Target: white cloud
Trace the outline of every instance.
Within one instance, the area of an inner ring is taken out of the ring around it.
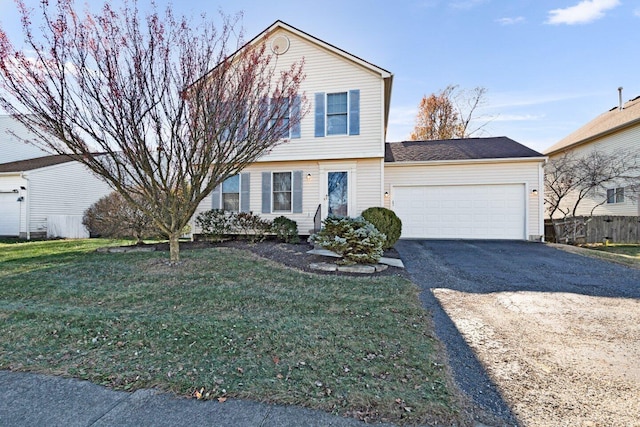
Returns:
[[[640,17],[640,8],[638,8],[634,10],[634,15],[638,17]]]
[[[537,121],[545,118],[545,114],[499,114],[495,115],[486,116],[485,121],[494,122],[512,122],[533,121]]]
[[[517,16],[519,17],[506,17],[498,19],[495,21],[502,25],[513,25],[524,22],[525,18],[521,16]]]
[[[604,12],[620,5],[620,0],[581,0],[578,4],[562,9],[556,9],[549,11],[549,17],[546,23],[555,25],[564,24],[570,25],[579,24],[587,24],[605,16]]]

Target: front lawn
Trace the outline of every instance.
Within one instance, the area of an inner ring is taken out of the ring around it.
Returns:
[[[460,421],[463,411],[445,368],[428,314],[421,309],[414,284],[397,277],[340,277],[313,275],[286,269],[242,251],[228,248],[201,249],[181,252],[182,262],[177,268],[166,265],[167,253],[136,253],[114,254],[95,253],[94,248],[115,242],[86,240],[7,244],[0,245],[0,369],[24,370],[70,376],[125,390],[154,387],[189,396],[208,398],[242,397],[259,401],[301,405],[365,419],[414,424]]]
[[[607,245],[596,245],[589,248],[605,252],[626,255],[640,260],[640,245],[636,244],[611,244]]]

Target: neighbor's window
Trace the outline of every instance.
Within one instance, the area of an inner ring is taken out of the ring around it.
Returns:
[[[607,192],[607,202],[608,204],[619,203],[624,203],[624,189],[625,188],[621,187],[620,188],[608,189]]]
[[[235,175],[225,180],[222,185],[222,208],[226,211],[239,212],[240,204],[240,175]]]
[[[272,174],[273,191],[272,189],[273,197],[272,211],[283,211],[290,212],[292,209],[292,172],[276,172]]]
[[[338,135],[347,134],[348,112],[347,92],[340,93],[327,94],[327,135]]]

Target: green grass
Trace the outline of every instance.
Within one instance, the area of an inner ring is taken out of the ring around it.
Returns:
[[[586,245],[582,250],[587,252],[583,254],[590,256],[621,264],[635,268],[640,268],[640,245],[634,244],[613,244],[605,245],[599,244],[591,245]]]
[[[202,391],[203,398],[236,397],[287,404],[296,404],[361,418],[413,424],[458,421],[464,412],[443,362],[428,314],[421,309],[414,284],[397,277],[371,278],[332,277],[300,273],[257,258],[246,252],[223,248],[183,251],[181,265],[169,267],[166,253],[137,253],[115,254],[95,253],[94,248],[117,242],[88,240],[0,244],[0,369],[26,370],[77,377],[118,389],[131,390],[153,386],[187,396]]]
[[[640,260],[640,245],[636,244],[610,244],[606,246],[604,245],[597,245],[589,248],[596,250],[610,253],[626,255],[636,259]]]

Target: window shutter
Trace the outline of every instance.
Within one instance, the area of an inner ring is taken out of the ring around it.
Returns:
[[[360,107],[360,90],[351,90],[349,93],[349,135],[359,135],[360,127],[360,115],[359,111]]]
[[[301,122],[300,124],[301,116],[301,99],[299,95],[295,95],[291,108],[291,116],[294,123],[291,128],[291,138],[301,138]]]
[[[315,137],[325,137],[325,93],[315,93]]]
[[[241,202],[240,211],[243,212],[250,212],[250,173],[241,173],[240,184],[241,182],[240,197]]]
[[[303,213],[302,196],[302,179],[303,171],[293,171],[292,194],[292,209],[293,213]]]
[[[271,213],[271,172],[262,172],[262,208],[261,212],[264,214],[267,213]]]
[[[221,209],[221,184],[218,184],[214,189],[212,193],[212,206],[211,204],[212,209]]]

